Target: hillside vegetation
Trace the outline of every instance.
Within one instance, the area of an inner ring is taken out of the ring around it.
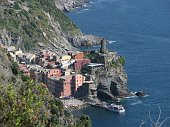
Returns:
[[[43,43],[47,44],[52,43],[56,44],[58,47],[62,47],[62,42],[67,43],[67,37],[69,36],[73,36],[79,33],[79,30],[63,12],[56,8],[55,4],[53,0],[0,0],[0,32],[1,42],[9,44],[14,44],[26,49],[26,50],[30,50],[31,49],[39,43]],[[71,45],[67,44],[66,44],[65,48],[66,48]],[[7,38],[3,37],[7,35]],[[6,29],[5,33],[4,29]]]

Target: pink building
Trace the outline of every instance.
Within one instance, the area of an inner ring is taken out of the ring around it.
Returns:
[[[31,77],[30,76],[30,72],[27,67],[26,64],[18,64],[20,69],[21,72],[22,70],[23,74],[23,75]]]
[[[84,65],[87,64],[91,63],[91,60],[89,59],[78,59],[80,60],[76,60],[76,62],[74,64],[74,70],[77,71],[81,70]]]
[[[20,69],[23,73],[23,75],[28,76],[30,77],[30,73],[28,69],[25,67],[21,67]]]
[[[71,76],[64,76],[60,79],[60,83],[62,88],[61,96],[60,97],[72,96],[71,95]]]
[[[52,77],[50,76],[56,77],[56,78],[61,76],[62,74],[61,70],[59,69],[50,69],[47,75],[47,77]]]
[[[42,58],[48,59],[47,58],[51,55],[47,52],[49,51],[43,51],[42,53],[41,51]]]
[[[80,75],[82,74],[76,74],[78,75],[74,75],[72,78],[72,86],[71,89],[73,95],[81,85],[82,87],[82,85],[84,81],[84,76]]]
[[[53,77],[48,78],[47,84],[48,88],[54,95],[55,96],[59,98],[59,97],[63,98],[62,97],[70,96],[71,94],[71,76],[63,76],[59,78],[56,78],[52,76]]]

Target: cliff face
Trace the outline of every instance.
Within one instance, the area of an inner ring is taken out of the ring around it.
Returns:
[[[107,97],[102,94],[105,94],[113,96],[113,100],[115,96],[116,97],[124,97],[129,95],[129,91],[127,85],[127,78],[128,78],[126,73],[124,69],[124,63],[122,62],[124,58],[118,55],[114,52],[111,52],[107,54],[107,57],[105,62],[108,63],[110,63],[105,66],[105,68],[99,71],[98,70],[97,76],[98,88],[99,94],[99,98],[103,99],[103,97]],[[108,62],[109,61],[111,62]]]
[[[98,94],[99,98],[103,99],[107,98],[107,95],[114,99],[116,97],[124,97],[129,95],[129,93],[127,85],[127,75],[124,69],[124,58],[116,54],[118,53],[114,52],[110,52],[106,54],[105,55],[104,62],[103,62],[105,65],[104,69],[101,70],[96,73],[96,80],[98,84]],[[100,53],[97,59],[96,57],[97,62],[101,62],[102,58]]]

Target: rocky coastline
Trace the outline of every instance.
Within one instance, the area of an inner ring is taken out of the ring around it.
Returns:
[[[68,12],[74,10],[74,9],[82,7],[89,3],[89,0],[55,0],[55,1],[57,8],[63,11]]]
[[[74,47],[87,46],[91,46],[100,45],[100,43],[103,38],[101,37],[100,37],[93,35],[88,34],[90,35],[83,34],[80,30],[79,33],[73,36],[67,35],[65,36],[68,37],[68,42],[72,44]],[[74,10],[78,8],[81,8],[85,6],[91,2],[88,0],[56,0],[55,3],[56,7],[62,11],[65,12],[69,12]]]

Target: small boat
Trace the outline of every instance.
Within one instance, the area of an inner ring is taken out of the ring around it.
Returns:
[[[124,113],[125,112],[125,108],[121,105],[111,104],[109,105],[105,106],[107,105],[103,106],[103,107],[108,110],[120,113]]]
[[[115,112],[121,113],[125,113],[125,109],[122,105],[118,105],[114,103],[110,104],[106,103],[107,102],[104,102],[100,103],[91,103],[90,105],[94,107],[98,107],[101,108]]]

